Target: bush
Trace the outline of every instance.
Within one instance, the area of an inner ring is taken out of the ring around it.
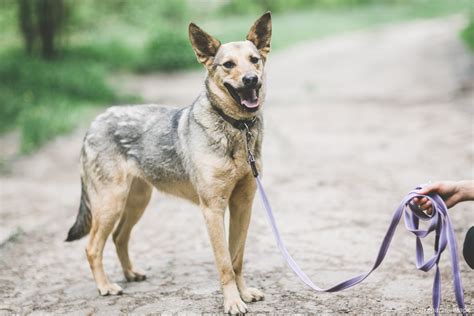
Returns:
[[[472,18],[466,27],[462,30],[461,35],[462,38],[466,44],[470,49],[474,51],[474,18]]]
[[[144,72],[158,70],[169,71],[189,68],[198,65],[197,61],[189,41],[188,37],[181,32],[176,32],[168,30],[163,30],[157,33],[159,34],[150,40],[145,50],[145,54],[144,61],[138,65],[138,70]]]
[[[132,48],[116,41],[110,41],[112,42],[98,43],[94,43],[89,45],[77,46],[64,50],[63,57],[70,60],[76,60],[96,64],[100,64],[105,67],[109,68],[113,68],[113,70],[134,68],[141,57],[141,50],[137,48]]]
[[[0,63],[0,77],[2,82],[2,86],[16,92],[22,95],[28,91],[33,99],[47,98],[56,95],[72,96],[76,99],[89,100],[108,100],[114,96],[113,92],[106,84],[103,77],[105,68],[97,63],[93,63],[66,55],[61,59],[54,62],[44,61],[38,58],[27,57],[22,53],[15,50],[1,55],[2,63]]]
[[[58,134],[64,133],[74,127],[78,120],[73,117],[83,110],[85,106],[109,103],[117,98],[115,94],[106,83],[106,66],[66,54],[60,59],[50,62],[36,58],[32,58],[17,50],[11,50],[0,55],[0,83],[0,132],[4,132],[18,125],[22,132],[21,147],[24,152],[28,152]]]

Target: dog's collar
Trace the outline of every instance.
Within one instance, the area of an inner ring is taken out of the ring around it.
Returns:
[[[255,116],[251,119],[245,120],[238,120],[231,117],[224,113],[221,109],[216,106],[212,105],[212,107],[224,120],[230,124],[235,128],[239,130],[245,130],[248,128],[252,128],[255,124],[257,120],[257,116]]]

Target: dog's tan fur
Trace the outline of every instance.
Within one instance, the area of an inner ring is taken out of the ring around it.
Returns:
[[[251,129],[254,136],[248,145],[255,153],[257,168],[261,170],[260,146],[262,137],[260,108],[257,112],[246,111],[229,94],[223,83],[238,86],[246,74],[251,73],[256,75],[260,81],[264,81],[264,64],[270,49],[271,25],[270,13],[266,13],[251,28],[246,41],[222,44],[192,23],[189,28],[190,39],[198,59],[207,68],[206,93],[199,98],[192,107],[157,120],[172,130],[169,121],[174,121],[175,134],[168,145],[162,144],[163,148],[172,147],[173,155],[166,157],[162,152],[147,154],[145,146],[160,146],[160,142],[149,144],[143,133],[137,136],[132,132],[140,125],[146,125],[149,116],[160,115],[166,111],[153,106],[146,107],[112,108],[95,120],[85,138],[81,160],[81,177],[84,189],[81,210],[76,224],[79,228],[82,209],[90,211],[91,222],[86,254],[100,294],[105,295],[121,294],[122,289],[109,281],[103,269],[102,254],[108,236],[113,232],[113,240],[127,281],[140,281],[145,279],[145,274],[132,265],[128,252],[128,243],[131,231],[142,215],[150,199],[153,186],[160,190],[189,200],[199,205],[204,216],[214,255],[224,296],[224,312],[245,313],[247,309],[245,303],[263,299],[263,293],[256,289],[247,287],[242,274],[243,255],[256,187],[255,181],[249,167],[242,132],[231,126],[211,110],[210,104],[217,105],[225,114],[238,120],[258,118],[256,126]],[[224,214],[228,205],[230,210],[229,244],[225,243]],[[182,160],[177,169],[171,165],[176,152]],[[227,61],[231,61],[236,65],[231,70],[221,66]],[[155,164],[166,165],[158,176]],[[180,141],[179,148],[173,148],[173,138]],[[85,235],[86,231],[68,239],[73,240]],[[262,103],[265,95],[262,87],[260,98]],[[259,59],[257,63],[249,61],[253,56]],[[140,138],[140,153],[135,147],[138,143]],[[226,154],[219,154],[223,150]]]

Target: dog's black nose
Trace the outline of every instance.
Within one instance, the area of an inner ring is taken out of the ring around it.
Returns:
[[[256,75],[252,74],[250,75],[245,75],[242,79],[243,82],[246,87],[252,86],[256,85],[258,81],[258,77]]]

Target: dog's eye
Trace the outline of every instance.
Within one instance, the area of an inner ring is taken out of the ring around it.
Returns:
[[[235,63],[231,61],[226,61],[228,62],[223,63],[223,65],[225,68],[230,69],[234,67],[235,65]]]
[[[259,58],[252,56],[250,58],[251,63],[256,64],[259,62]]]

